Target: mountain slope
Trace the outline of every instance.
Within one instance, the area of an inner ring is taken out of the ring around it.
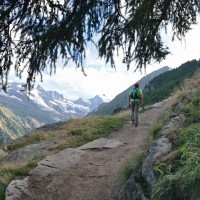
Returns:
[[[186,62],[177,68],[164,73],[156,77],[147,84],[144,89],[143,92],[145,96],[145,104],[150,104],[161,101],[165,99],[170,96],[173,91],[177,88],[183,90],[182,86],[184,81],[185,80],[192,77],[197,71],[200,67],[200,61],[194,60]]]
[[[87,114],[87,116],[102,115],[109,115],[113,113],[116,109],[122,108],[126,108],[128,104],[128,98],[130,90],[134,87],[134,83],[133,85],[126,89],[126,90],[119,94],[112,100],[110,102],[101,104],[98,108]],[[157,76],[165,72],[170,70],[170,68],[166,66],[149,74],[144,77],[140,80],[139,79],[140,88],[143,89],[148,82]]]
[[[6,142],[11,139],[9,138],[15,139],[22,136],[28,132],[32,130],[36,127],[38,127],[42,125],[42,123],[38,121],[34,118],[29,116],[25,117],[20,117],[16,115],[11,111],[8,109],[4,107],[0,106],[0,140],[6,141]]]

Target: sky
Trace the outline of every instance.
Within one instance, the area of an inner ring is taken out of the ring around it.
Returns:
[[[94,48],[89,46],[86,54],[87,58],[85,62],[85,71],[88,76],[84,76],[80,68],[76,68],[75,65],[71,64],[63,69],[63,65],[60,60],[57,64],[56,74],[51,75],[47,74],[43,74],[43,82],[37,81],[44,89],[49,90],[57,91],[65,96],[64,97],[71,100],[75,100],[81,97],[87,99],[92,98],[96,95],[100,95],[104,94],[107,98],[111,100],[117,95],[125,90],[143,77],[152,72],[162,67],[167,66],[172,68],[176,68],[187,61],[200,58],[200,41],[199,37],[200,33],[200,24],[196,24],[193,28],[186,36],[185,40],[180,41],[176,38],[172,43],[170,33],[169,31],[167,35],[164,35],[164,42],[169,48],[171,55],[168,55],[165,60],[160,63],[154,63],[150,65],[147,65],[146,72],[143,70],[142,72],[138,71],[135,72],[135,67],[133,63],[128,71],[127,70],[126,66],[121,63],[122,56],[116,56],[116,69],[111,68],[110,65],[106,65],[104,60],[98,58],[97,52]],[[17,78],[11,74],[12,80],[15,81],[23,81]]]

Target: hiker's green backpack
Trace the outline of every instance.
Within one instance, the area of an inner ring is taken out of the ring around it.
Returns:
[[[138,94],[139,88],[134,88],[131,93],[131,99],[136,99],[140,100],[140,96]]]

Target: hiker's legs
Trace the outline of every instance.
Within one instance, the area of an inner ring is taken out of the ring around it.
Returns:
[[[135,119],[134,117],[135,123],[136,126],[138,123],[138,115],[140,104],[140,102],[135,102],[134,105],[135,103],[134,108],[134,115]]]
[[[133,102],[131,102],[131,119],[134,124],[135,118],[134,113],[135,107],[135,103]]]

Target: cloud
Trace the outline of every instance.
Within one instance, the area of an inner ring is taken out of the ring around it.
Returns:
[[[112,99],[118,94],[125,90],[137,81],[147,74],[148,74],[164,66],[168,66],[172,68],[175,68],[188,61],[194,59],[199,59],[200,46],[199,41],[200,30],[200,26],[196,25],[193,30],[192,30],[186,35],[185,42],[183,41],[176,40],[172,42],[170,33],[164,36],[164,42],[169,48],[172,54],[167,56],[165,60],[160,63],[155,63],[148,65],[146,69],[146,74],[143,70],[142,74],[138,71],[134,73],[135,67],[133,62],[129,71],[127,71],[126,67],[122,62],[122,53],[116,54],[115,58],[116,64],[116,69],[111,68],[109,64],[105,64],[104,59],[98,58],[98,53],[96,49],[92,44],[88,46],[87,53],[87,59],[84,64],[87,76],[84,76],[80,68],[76,68],[73,63],[69,63],[69,65],[64,68],[62,68],[63,63],[60,60],[57,64],[56,74],[54,74],[51,76],[46,73],[42,76],[44,81],[41,84],[39,77],[37,80],[38,83],[42,85],[45,89],[50,90],[54,90],[64,94],[65,97],[69,99],[77,99],[81,97],[86,98],[90,98],[96,95],[101,94],[105,94],[108,98]],[[14,76],[14,72],[11,72],[10,75],[11,79],[19,81],[19,79]],[[25,78],[25,76],[21,79]]]
[[[90,66],[85,69],[87,76],[84,76],[80,69],[76,69],[72,67],[67,67],[63,69],[58,68],[56,74],[51,76],[44,75],[44,82],[40,84],[48,90],[56,90],[62,93],[66,98],[71,99],[76,99],[81,97],[86,98],[90,98],[96,95],[100,94],[104,94],[111,99],[118,94],[127,88],[135,82],[142,76],[139,72],[137,73],[129,73],[126,69],[122,70],[121,68],[115,70],[109,67],[105,67],[98,64],[98,68]]]

